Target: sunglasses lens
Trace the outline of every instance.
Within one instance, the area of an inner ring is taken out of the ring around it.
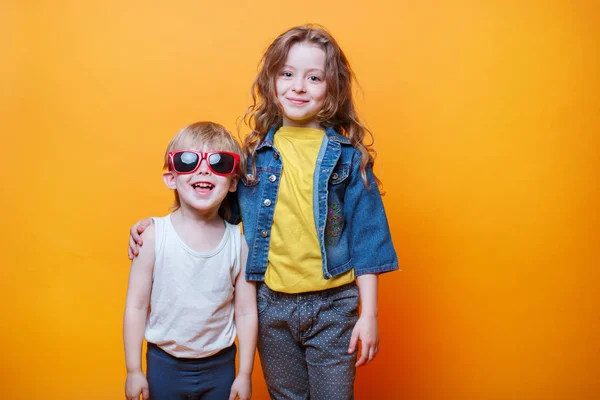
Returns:
[[[190,152],[178,152],[173,157],[173,163],[174,169],[178,172],[182,173],[186,173],[192,171],[197,166],[199,158],[197,154]]]
[[[219,174],[228,174],[233,172],[235,161],[233,156],[229,154],[223,153],[215,153],[210,155],[209,160],[210,166],[213,171]]]

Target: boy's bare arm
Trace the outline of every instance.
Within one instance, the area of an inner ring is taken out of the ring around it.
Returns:
[[[143,237],[147,245],[140,249],[139,256],[133,260],[130,271],[123,327],[123,334],[127,372],[126,391],[127,396],[133,396],[137,392],[143,393],[143,398],[147,398],[147,383],[142,371],[142,346],[152,284],[152,277],[154,262],[154,226],[144,232]]]
[[[254,360],[256,348],[258,325],[258,321],[256,299],[256,287],[254,283],[246,281],[245,276],[246,265],[248,249],[244,238],[242,236],[242,241],[241,270],[236,279],[234,303],[235,313],[235,321],[238,335],[239,353],[239,368],[238,375],[232,387],[230,399],[235,399],[236,394],[241,399],[249,399],[251,395],[251,376],[254,364]]]

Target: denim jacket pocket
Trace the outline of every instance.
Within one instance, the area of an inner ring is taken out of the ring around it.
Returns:
[[[339,184],[348,178],[348,177],[350,173],[350,165],[348,164],[343,164],[338,166],[333,170],[333,171],[330,178],[330,183],[331,185],[335,185]]]
[[[260,183],[260,179],[261,171],[259,170],[258,169],[254,175],[250,169],[247,174],[240,179],[243,185],[247,187],[252,187],[257,185]]]

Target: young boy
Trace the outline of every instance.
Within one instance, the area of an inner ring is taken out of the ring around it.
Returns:
[[[162,399],[196,398],[201,399],[249,399],[251,395],[251,379],[257,336],[256,290],[254,284],[245,280],[245,267],[248,249],[239,227],[225,222],[231,212],[227,196],[235,192],[239,175],[240,147],[224,127],[210,122],[198,122],[185,127],[172,139],[166,152],[163,177],[165,184],[176,193],[173,212],[167,216],[153,219],[154,224],[143,233],[144,244],[131,267],[124,319],[124,338],[127,372],[125,390],[127,399],[149,398]],[[141,362],[142,344],[144,336],[148,343],[147,358],[147,377],[142,373]],[[239,344],[239,372],[235,378],[236,330]]]

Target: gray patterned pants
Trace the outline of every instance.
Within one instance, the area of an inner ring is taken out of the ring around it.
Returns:
[[[353,283],[322,291],[297,294],[288,294],[271,291],[264,283],[258,283],[259,336],[258,341],[258,349],[265,378],[271,398],[277,400],[353,400],[356,354],[347,354],[353,327],[358,319],[359,296],[357,285]]]

